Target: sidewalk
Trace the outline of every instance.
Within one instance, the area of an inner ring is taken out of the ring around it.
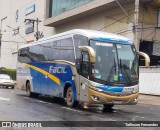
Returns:
[[[147,95],[140,94],[139,96],[139,100],[138,103],[141,104],[155,105],[156,105],[160,106],[160,94],[159,96]]]

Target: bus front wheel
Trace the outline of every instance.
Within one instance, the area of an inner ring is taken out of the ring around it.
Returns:
[[[66,103],[68,107],[75,107],[79,104],[77,103],[79,102],[75,101],[74,102],[73,93],[71,86],[69,87],[68,88],[66,92],[66,97],[65,95],[66,99]]]

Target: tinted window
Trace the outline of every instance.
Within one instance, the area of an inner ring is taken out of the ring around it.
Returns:
[[[65,38],[67,39],[57,40],[59,41],[54,41],[46,43],[40,44],[33,46],[25,48],[19,50],[18,61],[23,62],[21,63],[34,62],[38,61],[55,60],[65,60],[69,61],[74,62],[75,58],[74,52],[74,48],[72,38]]]
[[[60,59],[61,60],[65,60],[69,61],[74,62],[75,58],[74,52],[74,48],[72,38],[65,38],[67,39],[62,39],[61,42]]]
[[[45,56],[40,53],[41,48],[40,45],[36,45],[36,46],[29,47],[29,50],[28,57],[30,60],[30,62],[42,61],[45,60]]]
[[[88,46],[88,38],[84,36],[80,35],[75,35],[73,36],[74,40],[75,47],[76,53],[76,60],[80,60],[81,58],[81,50],[80,52],[79,46]]]
[[[18,61],[24,63],[26,63],[30,61],[29,57],[28,59],[29,48],[28,47],[26,48],[20,49],[18,53]]]
[[[60,50],[61,42],[59,41],[55,41],[50,44],[49,56],[49,60],[59,60],[60,58]]]
[[[81,68],[82,76],[86,77],[87,79],[89,75],[89,58],[88,53],[84,52],[83,51],[82,57],[82,61]]]

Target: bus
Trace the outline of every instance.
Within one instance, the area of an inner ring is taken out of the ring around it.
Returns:
[[[135,47],[132,41],[127,38],[122,36],[109,33],[91,30],[79,29],[72,30],[41,39],[31,44],[27,44],[19,48],[18,52],[17,73],[17,87],[22,90],[26,91],[29,96],[42,95],[46,95],[55,97],[64,98],[67,106],[70,107],[76,107],[80,101],[82,103],[93,104],[103,104],[104,108],[110,108],[117,104],[127,105],[128,104],[136,104],[138,100],[139,90],[139,70],[137,54]]]

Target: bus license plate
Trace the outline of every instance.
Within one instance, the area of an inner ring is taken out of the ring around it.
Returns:
[[[113,100],[114,104],[122,104],[122,101],[120,100],[114,100],[114,102]]]

